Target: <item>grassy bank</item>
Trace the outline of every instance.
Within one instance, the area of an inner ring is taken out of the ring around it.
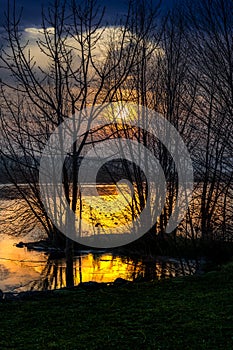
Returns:
[[[188,277],[153,283],[132,284],[116,287],[109,287],[95,291],[85,291],[80,289],[73,291],[58,291],[49,296],[35,300],[6,302],[0,303],[0,349],[114,349],[212,349],[233,349],[233,264],[229,264],[217,272],[212,272],[200,277]]]

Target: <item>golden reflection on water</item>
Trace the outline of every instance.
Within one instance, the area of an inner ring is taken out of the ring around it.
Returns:
[[[14,244],[19,241],[13,237],[2,236],[0,243],[0,287],[4,292],[9,291],[43,290],[61,288],[66,286],[67,280],[66,262],[65,258],[57,259],[52,259],[44,253],[36,251],[29,251],[25,248],[17,248]],[[184,265],[183,270],[177,261],[143,261],[140,259],[132,259],[119,256],[114,256],[109,253],[99,253],[83,252],[83,254],[74,258],[72,269],[74,278],[74,285],[78,285],[81,282],[87,282],[92,281],[109,283],[120,277],[127,280],[132,281],[139,277],[143,277],[149,280],[172,277],[186,273],[188,274],[193,272],[195,268],[190,269]]]
[[[76,217],[76,221],[75,223],[77,231],[81,231],[83,236],[87,236],[99,233],[107,234],[108,233],[126,233],[131,232],[129,228],[133,219],[137,218],[139,213],[138,209],[139,205],[139,198],[136,187],[134,189],[134,198],[132,201],[132,195],[131,190],[126,184],[117,185],[107,185],[97,185],[96,187],[92,185],[84,185],[85,191],[85,195],[79,198],[77,202]],[[0,215],[0,220],[3,232],[13,234],[23,225],[23,219],[26,219],[24,224],[29,226],[34,224],[33,217],[25,201],[19,199],[11,200],[7,199],[1,201],[1,205],[2,209]],[[59,199],[55,195],[56,201],[54,204],[54,198],[50,198],[51,211],[62,221],[66,222],[66,217],[63,210],[61,210]],[[30,227],[23,227],[25,231],[30,230]],[[82,218],[82,224],[80,227],[79,222]],[[38,210],[35,206],[34,211]],[[70,195],[70,199],[72,202],[72,198]],[[98,196],[95,191],[95,190],[97,190]]]
[[[13,245],[21,240],[26,241],[25,238],[8,237],[7,233],[9,229],[10,221],[5,220],[5,224],[2,225],[2,232],[4,232],[0,237],[0,288],[4,291],[18,290],[16,291],[35,289],[39,290],[66,287],[66,261],[64,258],[60,259],[51,259],[45,253],[37,251],[29,251],[25,248],[18,248]],[[82,282],[94,281],[99,282],[112,282],[119,277],[129,280],[133,280],[140,276],[146,277],[148,279],[158,279],[164,277],[170,277],[182,273],[178,263],[169,261],[165,263],[159,261],[151,263],[140,260],[134,260],[104,253],[100,254],[95,254],[90,252],[86,252],[74,258],[73,266],[74,284],[76,285]],[[127,186],[120,191],[113,185],[96,186],[100,196],[93,196],[91,186],[88,195],[81,199],[81,214],[82,218],[92,225],[93,230],[98,233],[98,223],[100,223],[105,232],[119,226],[124,226],[126,222],[132,220],[132,214],[130,204],[131,194]],[[15,200],[4,200],[3,209],[1,213],[1,219],[4,223],[4,218],[13,216]],[[13,233],[16,226],[20,227],[22,223],[19,215],[13,225]],[[37,229],[37,234],[32,238],[27,236],[28,241],[36,241],[39,237]],[[22,202],[18,200],[18,206]],[[135,192],[137,201],[137,192]],[[118,203],[119,207],[115,204]]]
[[[17,248],[14,244],[19,241],[14,238],[5,236],[0,242],[0,287],[3,291],[18,290],[28,290],[32,287],[36,289],[50,289],[66,287],[66,263],[65,259],[60,259],[52,260],[44,253],[36,251],[29,251],[25,248]],[[110,254],[96,255],[89,253],[78,258],[74,258],[73,270],[74,274],[74,284],[76,285],[81,282],[95,281],[98,282],[112,282],[119,277],[132,280],[135,273],[138,273],[142,267],[142,263],[138,262],[135,264],[131,259],[126,262],[120,257],[114,257]]]
[[[107,283],[114,282],[118,277],[129,280],[133,280],[135,274],[139,274],[142,269],[142,263],[140,262],[135,263],[131,260],[124,262],[121,257],[114,257],[109,254],[104,254],[97,256],[90,253],[79,258],[74,259],[73,268],[74,281],[74,285],[77,285],[81,282],[88,282],[90,281]],[[66,286],[66,263],[64,259],[56,262],[55,261],[51,262],[49,279],[50,277],[50,284],[49,289],[54,289],[64,287]],[[44,285],[44,281],[39,284],[41,290]],[[47,275],[44,270],[42,274]]]
[[[90,185],[86,184],[82,186],[82,191],[78,188],[77,190],[79,194],[77,199],[75,215],[75,228],[79,235],[80,236],[90,236],[94,234],[126,234],[132,232],[132,228],[135,224],[135,219],[137,219],[142,209],[142,202],[143,192],[140,197],[141,204],[139,198],[138,189],[134,186],[130,187],[125,184],[115,185]],[[48,210],[59,224],[66,225],[69,216],[67,216],[67,205],[69,205],[63,193],[59,193],[60,189],[51,185],[48,190],[49,194],[47,201]],[[70,207],[72,202],[72,197],[70,193],[69,197]]]
[[[125,225],[126,222],[130,222],[132,220],[132,216],[130,212],[130,207],[127,202],[131,199],[128,195],[126,199],[122,193],[118,195],[103,195],[100,197],[94,198],[90,196],[89,199],[87,196],[82,202],[82,219],[83,219],[90,224],[95,225],[100,224],[102,228],[107,233],[109,229],[115,228],[120,225]]]
[[[140,207],[138,189],[134,185],[134,197],[132,198],[131,189],[125,184],[118,185],[96,185],[98,194],[92,192],[94,186],[87,187],[85,190],[86,194],[80,198],[77,204],[76,216],[76,220],[82,219],[82,224],[81,230],[83,235],[99,234],[100,233],[104,234],[115,233],[129,233],[132,225],[132,221],[136,219],[140,212]]]

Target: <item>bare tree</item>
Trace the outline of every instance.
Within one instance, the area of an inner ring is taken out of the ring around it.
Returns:
[[[233,5],[231,1],[219,0],[210,1],[206,0],[189,7],[188,16],[190,23],[190,28],[189,32],[190,38],[192,57],[190,64],[191,75],[194,83],[197,86],[198,94],[195,104],[195,123],[196,131],[202,134],[195,151],[195,159],[196,165],[199,170],[199,176],[201,192],[200,205],[200,229],[204,238],[217,238],[226,239],[226,226],[228,226],[228,233],[230,233],[230,220],[232,209],[230,205],[232,189],[232,177],[231,173],[232,161],[232,128],[233,74],[233,60],[232,49],[233,45],[232,36],[233,24],[232,20],[233,16]]]
[[[50,240],[54,241],[58,240],[60,236],[45,210],[41,200],[38,185],[38,170],[41,154],[48,139],[54,129],[70,116],[90,105],[101,104],[119,99],[119,92],[130,75],[134,67],[142,64],[147,59],[143,53],[143,60],[137,56],[142,45],[150,31],[150,23],[156,15],[156,11],[151,11],[151,18],[147,25],[140,27],[139,10],[138,4],[133,1],[129,2],[128,13],[120,26],[114,27],[109,27],[105,25],[103,20],[104,10],[99,8],[95,1],[91,0],[81,4],[73,0],[68,2],[55,0],[52,6],[42,13],[42,28],[37,32],[38,38],[34,44],[47,64],[42,64],[33,55],[29,42],[24,42],[23,34],[20,30],[20,17],[17,16],[15,7],[8,7],[6,22],[6,40],[1,52],[2,68],[11,78],[1,82],[1,132],[3,136],[3,141],[1,149],[2,161],[10,181],[16,188],[28,211],[42,225]],[[63,177],[66,197],[73,211],[76,212],[79,193],[77,175],[77,161],[88,139],[89,132],[87,129],[80,141],[74,143],[69,156],[72,160],[72,173],[65,166]],[[22,209],[14,215],[23,219]],[[9,160],[15,164],[15,169],[9,168]],[[23,187],[21,183],[27,184],[27,190]]]

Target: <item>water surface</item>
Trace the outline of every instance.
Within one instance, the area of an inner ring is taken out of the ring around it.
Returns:
[[[147,280],[151,280],[174,277],[186,274],[191,274],[195,272],[195,261],[186,262],[166,257],[159,257],[156,259],[150,257],[144,258],[132,258],[114,255],[113,254],[100,251],[96,253],[89,251],[82,251],[80,254],[74,257],[73,268],[74,284],[77,285],[81,282],[95,281],[98,282],[112,282],[117,278],[123,278],[132,281],[143,278]],[[0,289],[5,292],[15,292],[33,290],[45,290],[61,288],[66,286],[67,282],[67,267],[65,258],[56,259],[52,259],[50,255],[44,252],[28,250],[26,247],[18,249],[15,245],[20,239],[2,234],[0,242]]]

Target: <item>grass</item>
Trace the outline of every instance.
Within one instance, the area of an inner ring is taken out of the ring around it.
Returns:
[[[158,349],[177,349],[181,350],[190,349],[229,349],[233,350],[233,264],[227,264],[221,271],[209,273],[203,276],[195,277],[176,278],[166,281],[151,283],[132,284],[116,287],[109,287],[95,291],[86,291],[79,289],[72,291],[58,291],[46,297],[35,300],[4,302],[0,304],[0,349],[70,349],[74,350],[89,349],[93,350],[98,349]]]

